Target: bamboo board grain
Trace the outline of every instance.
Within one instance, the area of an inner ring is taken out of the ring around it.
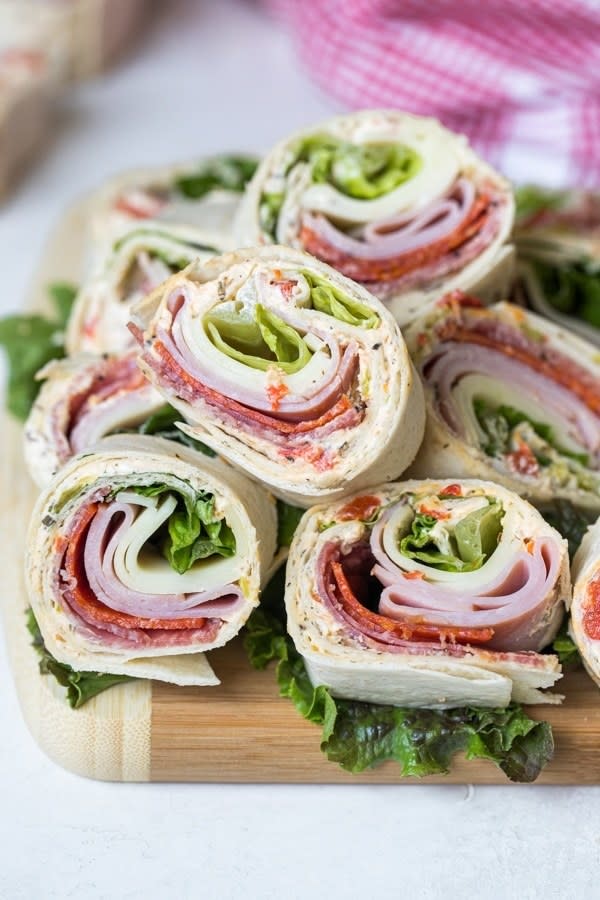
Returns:
[[[24,623],[26,600],[22,578],[24,533],[36,492],[23,467],[20,426],[7,419],[3,424],[3,449],[0,485],[4,502],[0,516],[0,561],[3,577],[2,608],[8,651],[22,710],[30,731],[44,751],[59,764],[78,774],[106,780],[147,781],[333,783],[408,783],[415,779],[402,779],[397,766],[391,762],[358,776],[346,773],[325,759],[319,750],[319,729],[301,718],[288,700],[278,697],[273,670],[255,672],[249,667],[239,640],[211,654],[211,662],[223,684],[213,688],[184,688],[141,681],[115,687],[86,704],[80,711],[68,708],[63,691],[51,678],[40,676]],[[567,697],[562,707],[530,707],[532,716],[547,719],[553,726],[556,744],[555,758],[538,779],[539,784],[600,784],[600,692],[582,671],[567,675],[559,685]],[[46,282],[59,278],[77,279],[80,275],[82,242],[89,203],[84,201],[67,213],[49,243],[32,291],[31,305],[43,309]],[[450,776],[423,779],[427,782],[495,784],[508,782],[491,762],[456,759]]]

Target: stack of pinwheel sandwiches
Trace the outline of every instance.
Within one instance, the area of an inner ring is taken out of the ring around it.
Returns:
[[[600,683],[600,523],[593,525],[600,508],[600,201],[582,193],[518,192],[470,149],[466,140],[432,120],[394,111],[364,111],[335,118],[283,140],[261,160],[227,157],[125,176],[99,191],[90,209],[88,271],[74,301],[65,333],[65,357],[47,364],[24,430],[26,465],[41,490],[27,536],[26,567],[29,601],[47,653],[71,670],[165,680],[180,685],[215,685],[209,654],[251,624],[274,572],[285,565],[280,597],[287,644],[313,689],[325,688],[330,700],[403,710],[511,710],[518,704],[560,704],[561,663],[551,645],[566,626],[591,677]],[[570,566],[568,541],[554,526],[565,520],[590,526]]]

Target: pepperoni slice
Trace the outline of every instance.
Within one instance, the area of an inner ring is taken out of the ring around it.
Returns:
[[[429,624],[424,621],[404,623],[370,611],[359,602],[353,592],[340,562],[332,561],[331,565],[338,592],[338,598],[346,613],[359,623],[366,620],[371,628],[378,631],[391,633],[405,641],[418,640],[447,641],[464,644],[482,644],[491,640],[494,633],[493,628],[464,628]]]
[[[178,378],[187,385],[202,398],[219,409],[223,409],[239,419],[253,422],[265,428],[277,431],[284,435],[296,435],[310,432],[330,422],[347,411],[353,406],[347,395],[342,395],[335,404],[318,418],[294,423],[283,421],[258,411],[226,396],[200,382],[188,373],[175,361],[167,348],[159,339],[154,342],[154,348],[165,364],[173,385]]]
[[[378,282],[393,281],[428,264],[457,249],[480,231],[490,210],[491,198],[488,193],[481,193],[477,197],[465,219],[451,234],[424,247],[390,258],[374,260],[358,259],[340,251],[330,245],[306,225],[301,228],[299,237],[303,249],[333,266],[346,275],[360,282]]]
[[[518,330],[511,341],[511,330],[495,320],[493,316],[488,315],[478,321],[478,327],[470,327],[464,321],[456,319],[446,319],[436,333],[437,339],[441,341],[453,341],[477,344],[488,347],[516,359],[576,394],[591,410],[600,415],[600,392],[598,388],[598,380],[590,371],[563,354],[546,345],[541,346],[539,353],[534,347],[524,345],[524,334]],[[495,333],[498,327],[502,327],[501,335]]]

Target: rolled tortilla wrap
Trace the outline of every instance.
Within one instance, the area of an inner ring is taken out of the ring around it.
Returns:
[[[119,356],[99,356],[83,355],[49,363],[37,376],[45,381],[33,406],[24,428],[24,454],[29,473],[39,487],[45,487],[64,463],[74,455],[95,445],[101,438],[114,433],[138,428],[165,409],[164,399],[147,381],[137,366],[135,354],[130,353]]]
[[[140,365],[147,376],[189,424],[180,426],[184,432],[206,444],[254,478],[270,486],[276,495],[300,507],[374,482],[396,478],[413,459],[423,435],[423,390],[413,371],[400,331],[389,312],[367,291],[307,254],[277,246],[240,251],[191,266],[134,307],[131,327],[141,346]]]
[[[285,598],[289,632],[304,660],[313,685],[325,684],[335,696],[401,706],[444,708],[466,704],[503,707],[513,700],[526,703],[557,702],[562,698],[544,693],[561,676],[557,657],[537,652],[551,641],[559,627],[570,587],[566,542],[529,504],[499,485],[477,480],[454,481],[410,481],[374,488],[331,505],[314,507],[305,514],[294,536],[288,561]]]
[[[537,312],[572,330],[593,343],[600,346],[600,193],[581,191],[546,191],[531,187],[521,189],[517,194],[519,212],[515,226],[515,239],[519,259],[514,295],[517,300],[523,300]]]
[[[574,558],[572,567],[573,593],[570,611],[570,633],[578,648],[586,669],[594,681],[600,686],[600,519],[587,532]]]
[[[538,504],[562,497],[582,509],[600,510],[600,368],[596,348],[551,322],[504,302],[484,310],[473,297],[451,295],[428,316],[412,325],[406,335],[411,354],[424,383],[427,409],[426,437],[410,474],[416,477],[480,477],[494,479]]]
[[[368,110],[337,117],[283,140],[263,159],[240,205],[234,228],[239,246],[275,243],[286,244],[313,254],[371,290],[385,303],[402,326],[425,312],[442,293],[455,288],[476,290],[491,301],[506,295],[512,271],[512,248],[506,244],[512,227],[514,206],[509,184],[470,150],[464,137],[444,129],[437,121],[392,110]]]
[[[98,252],[123,234],[145,223],[164,226],[188,226],[211,238],[215,236],[220,247],[227,250],[233,246],[231,231],[233,219],[244,187],[255,171],[258,162],[255,157],[244,155],[220,155],[214,157],[167,166],[130,171],[120,175],[98,190],[92,201],[91,240],[97,247]]]
[[[181,684],[211,684],[218,683],[202,653],[225,644],[239,631],[258,601],[261,578],[268,571],[276,548],[276,515],[274,502],[266,492],[223,463],[162,439],[130,435],[107,438],[98,444],[95,451],[73,458],[40,497],[33,512],[27,538],[26,579],[29,599],[50,654],[78,670],[140,675]]]
[[[174,273],[185,267],[196,258],[208,259],[220,250],[214,244],[216,238],[198,234],[194,229],[161,227],[145,225],[127,233],[115,242],[102,267],[84,284],[75,301],[66,331],[66,346],[69,354],[84,353],[118,353],[130,349],[135,343],[127,327],[132,304],[150,292]]]
[[[560,253],[564,259],[582,258],[600,259],[600,193],[581,190],[553,191],[530,186],[519,188],[516,193],[517,209],[514,232],[519,252],[538,255],[549,254],[548,259],[553,259]]]

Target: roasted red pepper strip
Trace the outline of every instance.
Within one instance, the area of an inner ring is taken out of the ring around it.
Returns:
[[[583,618],[583,629],[591,640],[600,640],[600,575],[596,575],[587,588]]]
[[[440,492],[440,497],[462,496],[462,489],[461,485],[457,483],[452,484],[448,485]]]
[[[521,442],[518,450],[510,452],[506,456],[509,467],[518,474],[532,476],[536,476],[540,470],[539,464],[529,445],[524,442]]]
[[[336,518],[338,522],[358,520],[361,521],[369,521],[381,505],[381,501],[378,497],[371,495],[364,495],[349,502],[341,508],[337,514]]]
[[[289,392],[288,388],[285,384],[281,383],[279,384],[274,384],[268,385],[266,391],[273,411],[277,412],[280,407],[281,401]]]
[[[424,622],[409,622],[403,623],[396,620],[370,611],[359,602],[355,596],[344,572],[342,564],[334,561],[332,565],[332,569],[338,591],[338,598],[346,613],[359,623],[361,619],[367,621],[371,627],[382,632],[391,632],[405,641],[418,640],[433,640],[441,642],[448,641],[453,643],[470,644],[482,644],[491,640],[494,633],[493,628],[465,628],[435,625]]]

